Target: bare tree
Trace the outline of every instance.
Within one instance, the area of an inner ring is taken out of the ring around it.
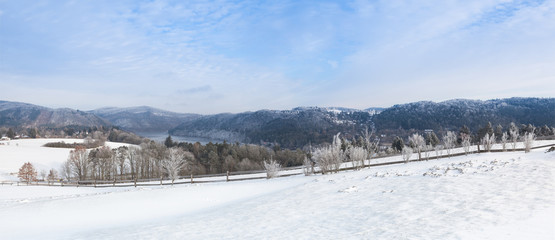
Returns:
[[[449,156],[450,158],[451,151],[454,147],[456,142],[456,136],[454,132],[450,131],[449,130],[443,138],[444,146],[445,150],[446,148],[447,153]]]
[[[421,153],[426,143],[424,137],[420,135],[417,133],[416,133],[409,137],[409,144],[417,151],[418,155],[418,159],[421,160]]]
[[[235,170],[235,166],[237,165],[237,160],[230,155],[229,155],[225,157],[223,165],[223,169],[226,171],[230,171],[230,172]]]
[[[85,180],[87,176],[87,172],[89,171],[90,163],[88,157],[87,151],[84,147],[78,146],[73,150],[72,151],[71,150],[69,155],[68,160],[71,166],[71,168],[75,176],[80,180]]]
[[[409,147],[404,147],[402,151],[402,155],[403,159],[405,162],[405,163],[409,163],[408,162],[413,153],[413,149]]]
[[[535,140],[535,134],[532,132],[528,132],[530,133],[526,133],[523,138],[523,142],[525,147],[525,151],[526,153],[530,152],[532,146]]]
[[[137,179],[138,177],[137,173],[139,158],[140,150],[136,147],[129,147],[127,153],[127,157],[131,174],[131,176],[133,179]]]
[[[116,161],[119,172],[120,177],[124,177],[122,176],[126,173],[127,165],[127,161],[126,161],[129,155],[128,152],[128,147],[124,146],[118,147],[115,155],[116,157]]]
[[[62,178],[67,179],[65,180],[70,181],[72,177],[72,172],[73,174],[71,162],[68,160],[63,163],[61,167],[61,172]]]
[[[36,181],[37,176],[37,172],[34,167],[30,162],[28,162],[23,164],[18,173],[18,179],[19,177],[21,181],[25,181],[28,183],[30,183],[32,181]]]
[[[281,165],[271,158],[269,161],[264,161],[264,167],[266,171],[267,177],[268,179],[277,177],[279,176],[279,172],[281,169]]]
[[[97,168],[98,174],[96,177],[101,179],[104,180],[111,179],[112,173],[113,175],[113,170],[115,165],[113,157],[113,152],[111,148],[107,146],[102,146],[104,147],[99,148],[96,156],[98,159],[98,163]]]
[[[58,178],[58,174],[56,170],[55,169],[51,169],[48,174],[47,179],[49,183],[57,181],[59,177]]]
[[[47,174],[46,170],[42,169],[40,172],[41,181],[45,181],[47,176]]]

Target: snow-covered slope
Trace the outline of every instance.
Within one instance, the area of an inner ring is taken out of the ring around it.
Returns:
[[[43,170],[47,172],[53,168],[59,172],[62,163],[67,160],[71,149],[63,148],[55,148],[41,147],[45,144],[51,142],[82,143],[84,139],[22,139],[20,140],[2,141],[3,145],[0,145],[0,181],[14,181],[18,180],[16,175],[9,175],[12,174],[16,174],[22,165],[27,162],[31,162],[38,171],[39,172]],[[110,147],[114,148],[130,144],[121,143],[107,142],[106,145]]]
[[[379,167],[324,176],[298,176],[275,179],[168,187],[95,189],[70,187],[0,186],[0,231],[5,239],[248,239],[553,239],[555,222],[555,152],[545,153],[545,149],[538,149],[526,154],[521,152],[485,153],[453,158]]]

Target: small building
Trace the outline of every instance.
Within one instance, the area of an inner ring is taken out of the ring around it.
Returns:
[[[2,137],[0,140],[1,141],[9,141],[12,140],[8,137]]]

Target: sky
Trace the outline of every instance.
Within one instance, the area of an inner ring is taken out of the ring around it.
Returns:
[[[204,0],[176,1],[163,0],[141,1],[85,1],[16,1],[0,0],[0,100],[25,102],[50,107],[68,107],[81,110],[90,110],[102,107],[128,107],[145,105],[172,111],[202,114],[251,111],[262,109],[289,109],[300,106],[330,106],[355,108],[384,107],[416,101],[441,101],[460,98],[482,100],[511,97],[555,97],[555,1],[466,0],[460,1],[371,1],[357,0],[325,1],[250,1]]]

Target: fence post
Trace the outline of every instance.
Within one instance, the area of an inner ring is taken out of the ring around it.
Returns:
[[[229,181],[229,171],[227,171],[226,177],[226,181]]]
[[[94,184],[95,189],[97,185],[97,181],[95,177]]]
[[[193,180],[193,173],[191,173],[191,176],[190,179],[192,185],[194,181]]]
[[[137,185],[137,178],[134,178],[134,186],[136,189]]]

